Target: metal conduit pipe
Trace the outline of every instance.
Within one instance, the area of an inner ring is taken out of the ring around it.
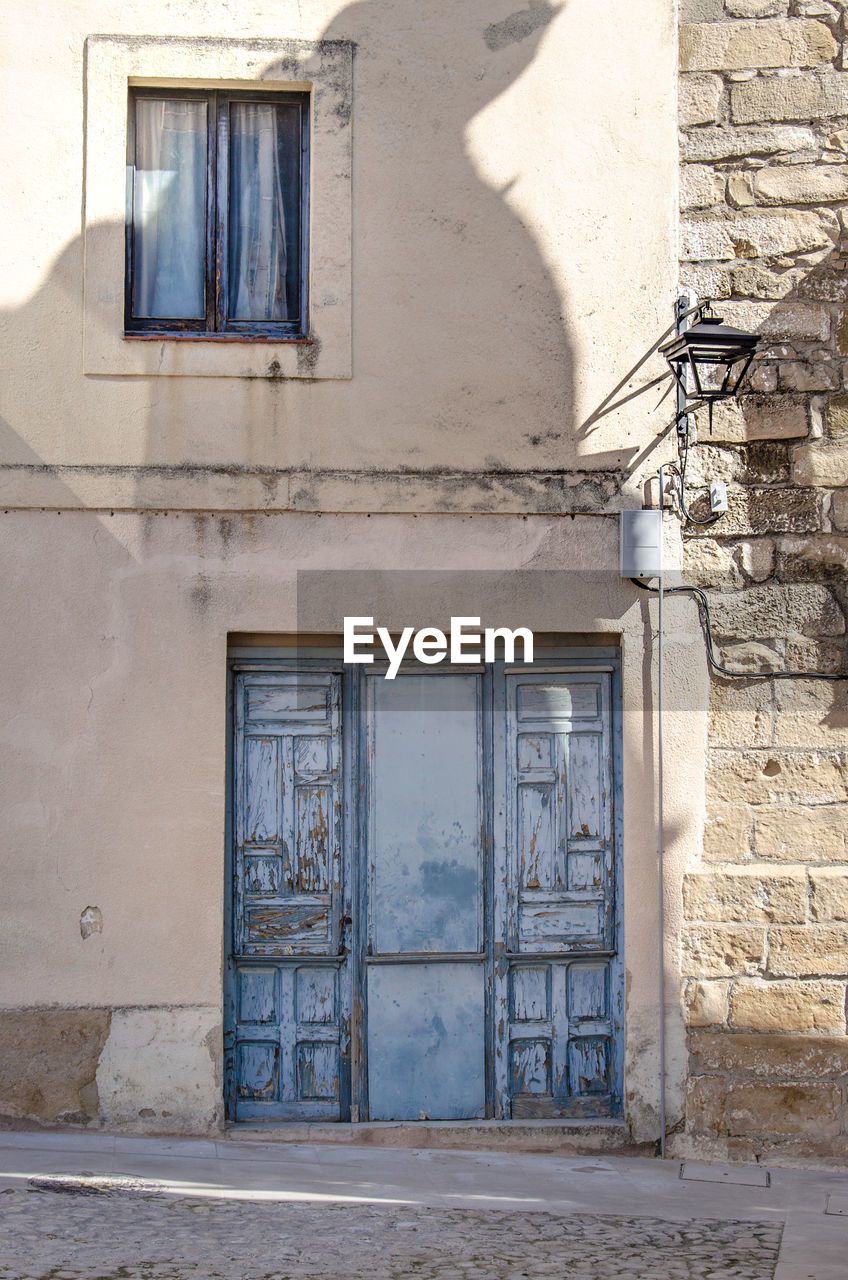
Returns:
[[[657,700],[658,730],[657,769],[658,885],[659,945],[659,1062],[660,1084],[660,1156],[664,1159],[666,1155],[666,1043],[665,1027],[666,1021],[665,996],[664,877],[664,841],[663,776],[664,755],[663,726],[664,709],[663,700],[664,623],[663,611],[664,597],[662,572],[658,577],[658,655]],[[664,463],[659,470],[659,505],[661,522],[664,501],[665,467]],[[662,523],[659,531],[662,538]]]

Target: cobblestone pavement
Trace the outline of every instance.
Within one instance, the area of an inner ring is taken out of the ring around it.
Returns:
[[[105,1189],[93,1179],[64,1179],[60,1191],[50,1179],[32,1179],[25,1188],[0,1191],[0,1277],[4,1280],[315,1280],[392,1280],[414,1276],[415,1280],[657,1280],[773,1280],[782,1230],[775,1222],[692,1219],[677,1223],[646,1217],[431,1208],[391,1205],[183,1198],[162,1195],[127,1177]]]

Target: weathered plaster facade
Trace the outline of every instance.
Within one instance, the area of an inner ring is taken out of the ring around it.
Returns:
[[[732,511],[709,535],[682,539],[676,514],[666,518],[667,559],[708,587],[726,662],[838,668],[845,662],[843,319],[840,202],[843,198],[842,5],[690,4],[680,39],[683,227],[679,236],[675,12],[664,0],[606,6],[615,49],[598,40],[597,16],[579,4],[439,3],[127,3],[118,12],[98,0],[36,1],[7,21],[8,173],[4,284],[7,344],[0,467],[8,645],[2,675],[4,859],[2,1114],[17,1120],[203,1132],[221,1125],[228,637],[289,637],[305,629],[297,573],[307,570],[495,570],[505,576],[508,620],[585,645],[621,645],[625,1122],[619,1141],[658,1138],[659,920],[656,878],[656,604],[618,577],[618,510],[640,505],[645,483],[673,453],[664,364],[652,348],[668,327],[678,279],[727,304],[728,322],[764,327],[775,342],[752,376],[753,396],[721,413],[690,456],[690,480],[727,479]],[[842,1150],[845,1058],[846,740],[843,685],[709,681],[695,605],[677,596],[666,603],[666,1001],[668,1126],[685,1151],[813,1159]],[[123,135],[127,82],[311,86],[316,98],[315,303],[312,345],[126,341],[121,331]],[[407,594],[368,601],[389,625],[437,621],[445,600],[417,598],[411,575]],[[34,81],[28,50],[58,20],[63,28]],[[331,601],[310,614],[309,633],[340,631]]]
[[[21,824],[41,821],[45,834],[26,869],[9,867],[10,887],[25,905],[5,925],[8,954],[26,957],[24,1002],[20,962],[4,966],[3,1015],[12,1035],[40,1009],[38,1036],[55,1061],[65,1053],[57,1027],[64,1028],[69,1007],[111,1012],[107,1042],[93,1048],[99,1115],[107,1124],[204,1130],[220,1118],[220,1060],[226,751],[225,660],[234,618],[245,633],[268,637],[298,629],[297,577],[291,568],[338,571],[386,567],[384,548],[392,545],[391,569],[486,571],[496,562],[505,577],[500,616],[511,626],[520,617],[540,633],[558,631],[566,616],[580,640],[622,636],[624,703],[625,860],[623,894],[628,929],[627,1083],[630,1119],[640,1142],[654,1136],[657,1100],[657,936],[650,926],[656,912],[654,792],[643,762],[652,734],[651,710],[643,706],[645,609],[611,567],[617,558],[617,523],[611,519],[490,516],[438,516],[303,514],[95,513],[42,514],[41,536],[22,539],[15,552],[21,576],[39,576],[42,591],[23,619],[29,638],[9,667],[24,734],[15,749],[8,811]],[[704,724],[676,711],[666,727],[668,748],[687,763],[666,792],[666,811],[680,836],[669,853],[669,872],[678,884],[697,851],[698,814],[690,804],[703,779]],[[43,644],[48,654],[55,641],[50,617],[68,576],[85,564],[79,602],[63,616],[79,639],[54,686],[54,719],[26,675]],[[678,705],[703,706],[706,690],[698,640],[685,605],[672,614],[666,653]],[[439,609],[439,593],[423,594],[413,572],[405,597],[368,600],[389,625]],[[682,1018],[669,1010],[671,1100],[683,1089],[684,1048]],[[10,1090],[6,1114],[54,1120],[83,1106],[32,1109]],[[102,930],[83,938],[79,917],[93,903],[102,912]],[[680,932],[680,908],[671,896],[670,937]],[[322,616],[312,609],[310,632],[321,632]],[[23,527],[32,515],[8,512]],[[49,748],[51,768],[37,763]],[[118,753],[109,744],[131,737]],[[326,625],[336,622],[328,602]]]

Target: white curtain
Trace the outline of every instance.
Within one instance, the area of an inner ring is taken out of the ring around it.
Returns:
[[[228,314],[234,320],[277,321],[290,319],[286,288],[287,260],[284,189],[287,184],[281,169],[281,148],[291,141],[280,137],[281,116],[288,115],[271,104],[233,103],[230,116],[231,134],[229,162],[229,239],[228,272],[229,285]]]
[[[136,100],[136,137],[133,200],[134,271],[133,314],[138,317],[201,319],[205,316],[204,281],[206,224],[207,106],[205,101],[140,99]]]

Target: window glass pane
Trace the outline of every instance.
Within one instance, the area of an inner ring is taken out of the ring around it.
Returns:
[[[205,101],[137,99],[136,104],[135,174],[133,188],[133,315],[139,317],[201,319],[205,316],[204,279],[206,228],[207,138],[207,105]]]
[[[300,255],[300,107],[296,104],[267,104],[244,102],[230,104],[230,124],[228,256],[228,316],[233,321],[296,321],[299,317]]]

